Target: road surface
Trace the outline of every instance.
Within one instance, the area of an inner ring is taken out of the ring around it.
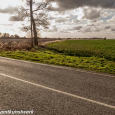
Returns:
[[[29,111],[33,110],[34,111],[33,115],[115,115],[115,76],[113,75],[109,75],[101,74],[74,69],[43,64],[39,64],[30,62],[22,61],[11,59],[0,57],[0,111],[9,111],[7,110],[16,111]]]

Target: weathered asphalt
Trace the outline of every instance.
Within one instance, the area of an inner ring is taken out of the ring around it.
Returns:
[[[115,108],[108,107],[103,105],[88,101],[68,95],[54,91],[50,90],[37,86],[31,84],[7,77],[1,74],[3,74],[29,82],[40,85],[57,90],[85,98],[98,102],[106,104],[115,107],[115,76],[111,76],[107,75],[107,76],[94,73],[89,73],[84,71],[80,71],[80,70],[61,67],[54,66],[43,64],[39,64],[26,62],[4,58],[0,57],[0,110],[32,110],[34,111],[34,115],[115,115]]]

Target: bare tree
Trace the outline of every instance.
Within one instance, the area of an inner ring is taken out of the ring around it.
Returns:
[[[35,4],[35,0],[34,1],[32,0],[24,0],[26,1],[26,5],[20,8],[18,12],[18,20],[24,20],[28,18],[29,18],[28,22],[30,19],[31,23],[31,26],[27,26],[23,25],[25,26],[21,29],[25,31],[29,31],[31,30],[32,46],[34,45],[38,45],[38,32],[40,31],[40,27],[44,28],[48,28],[49,22],[47,20],[47,16],[46,11],[48,11],[51,7],[50,3],[52,1],[50,0],[44,0],[38,3],[36,2]]]

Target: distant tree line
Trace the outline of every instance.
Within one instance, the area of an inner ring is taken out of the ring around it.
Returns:
[[[15,34],[16,35],[11,35],[8,33],[1,33],[0,31],[0,38],[27,38],[25,37],[20,37],[19,35]]]

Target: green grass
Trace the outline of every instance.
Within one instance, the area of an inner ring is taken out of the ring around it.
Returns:
[[[84,57],[68,56],[60,53],[56,53],[48,50],[40,50],[36,52],[22,51],[4,51],[0,52],[0,56],[12,58],[17,59],[30,61],[42,63],[52,64],[57,65],[66,66],[70,67],[83,69],[96,71],[99,72],[104,72],[108,73],[115,74],[115,62],[113,61],[108,61],[107,59],[95,57],[94,56],[90,57]]]
[[[67,40],[65,41],[59,42],[47,44],[47,46],[48,48],[58,52],[63,53],[66,55],[72,56],[87,57],[92,57],[92,56],[104,58],[108,60],[110,60],[115,61],[115,40]]]

